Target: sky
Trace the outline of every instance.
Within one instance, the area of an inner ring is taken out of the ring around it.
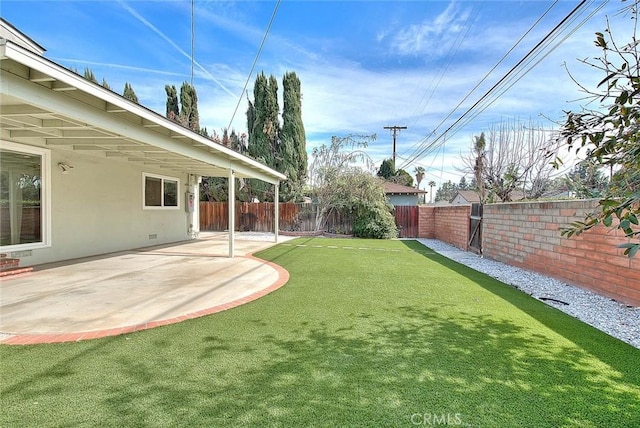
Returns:
[[[616,13],[625,5],[618,0],[587,1],[559,30],[552,32],[581,2],[577,1],[285,1],[123,1],[57,1],[1,0],[0,15],[46,49],[45,56],[56,63],[82,71],[88,66],[100,82],[104,78],[113,89],[120,93],[129,81],[142,104],[161,114],[165,113],[165,86],[190,81],[193,65],[193,81],[198,93],[201,126],[219,133],[230,125],[237,133],[246,132],[247,98],[253,99],[253,83],[258,72],[276,76],[281,86],[283,73],[293,70],[301,80],[303,120],[307,137],[307,151],[331,141],[331,137],[353,134],[378,135],[366,150],[376,166],[392,155],[392,135],[384,126],[407,126],[397,134],[396,165],[413,174],[418,165],[427,169],[421,188],[428,190],[428,181],[458,183],[463,174],[461,157],[471,151],[473,137],[501,122],[532,122],[546,128],[557,127],[567,110],[578,111],[586,101],[573,79],[592,88],[605,76],[578,61],[600,55],[593,42],[595,32],[605,30],[607,16],[614,28],[628,28],[630,20]],[[538,45],[544,48],[526,56]],[[483,97],[495,85],[498,90]],[[515,66],[515,73],[504,79]]]

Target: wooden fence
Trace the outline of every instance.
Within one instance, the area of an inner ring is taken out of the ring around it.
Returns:
[[[274,232],[274,203],[267,202],[255,203],[237,202],[235,212],[235,230],[243,231]],[[279,203],[279,231],[316,232],[316,218],[318,205],[311,204]],[[200,231],[223,231],[228,229],[228,202],[200,202]],[[352,217],[333,212],[329,214],[322,230],[332,233],[347,234],[352,234]]]
[[[332,211],[325,217],[325,224],[318,228],[316,226],[316,219],[318,208],[316,204],[279,203],[279,230],[290,232],[313,232],[319,229],[329,233],[342,234],[353,234],[353,219],[350,215]],[[247,231],[274,232],[274,208],[273,203],[267,202],[255,203],[237,202],[235,213],[235,227],[237,231]],[[200,231],[223,231],[228,229],[228,202],[200,202]],[[418,206],[397,206],[395,210],[396,224],[401,238],[418,238],[419,212]]]
[[[395,206],[395,216],[396,226],[398,227],[399,237],[404,238],[414,238],[418,237],[418,220],[419,206]]]

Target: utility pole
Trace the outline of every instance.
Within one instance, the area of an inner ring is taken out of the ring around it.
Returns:
[[[396,125],[392,126],[384,126],[384,129],[387,129],[392,130],[393,140],[393,158],[392,156],[393,162],[394,167],[395,169],[396,153],[396,137],[399,130],[403,129],[407,129],[407,126],[399,126]]]

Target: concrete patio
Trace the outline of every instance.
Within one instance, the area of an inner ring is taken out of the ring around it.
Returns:
[[[173,323],[225,310],[257,299],[285,284],[289,274],[279,266],[251,257],[252,253],[274,245],[273,235],[255,234],[238,234],[235,244],[236,258],[226,257],[228,249],[227,233],[203,233],[198,240],[145,248],[39,266],[32,272],[2,279],[0,286],[0,344],[27,344],[75,341],[121,334]],[[279,242],[292,238],[280,237]]]

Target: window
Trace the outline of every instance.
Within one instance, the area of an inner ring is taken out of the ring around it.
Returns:
[[[48,150],[2,141],[0,145],[0,246],[5,250],[15,251],[48,246],[50,241],[49,236],[50,227],[49,220],[50,207],[49,202],[50,186],[49,163],[50,155]]]
[[[177,209],[179,205],[179,198],[178,194],[179,186],[179,179],[170,177],[166,177],[143,173],[144,209]]]

